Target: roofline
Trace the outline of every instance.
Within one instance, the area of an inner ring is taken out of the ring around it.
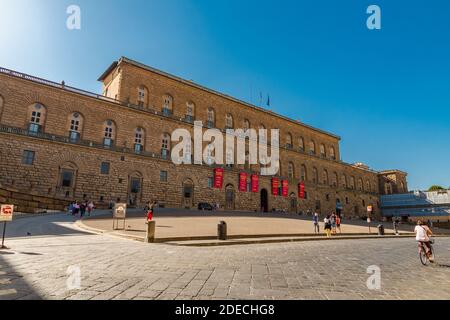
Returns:
[[[391,169],[393,170],[384,170],[379,172],[380,174],[395,173],[400,173],[406,175],[408,175],[408,173],[401,170],[395,169]]]
[[[118,61],[114,61],[108,68],[97,80],[98,81],[102,81],[117,67],[118,63]]]
[[[292,123],[315,131],[319,133],[327,135],[336,139],[341,140],[341,137],[332,133],[311,126],[294,120],[269,110],[267,110],[249,103],[212,89],[206,87],[196,83],[168,73],[133,60],[126,57],[122,56],[118,62],[114,62],[102,75],[98,80],[101,81],[115,68],[122,63],[127,63],[137,67],[160,75],[193,87],[210,93],[243,105],[266,113],[288,121]]]

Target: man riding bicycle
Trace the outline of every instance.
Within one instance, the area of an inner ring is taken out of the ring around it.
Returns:
[[[426,252],[426,254],[430,262],[434,262],[434,258],[431,251],[430,236],[433,234],[431,230],[423,221],[419,220],[418,219],[417,224],[417,225],[414,230],[416,234],[416,241],[418,241],[419,250],[422,250],[422,248],[425,248]]]

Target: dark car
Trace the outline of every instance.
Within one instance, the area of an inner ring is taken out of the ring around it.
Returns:
[[[198,206],[198,210],[204,210],[211,211],[213,210],[213,206],[211,204],[207,203],[199,203]]]

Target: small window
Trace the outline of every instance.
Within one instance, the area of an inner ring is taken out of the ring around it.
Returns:
[[[110,163],[106,162],[102,162],[101,165],[100,173],[103,174],[109,174],[110,168]]]
[[[167,182],[168,175],[167,171],[160,171],[160,181],[163,182]]]
[[[227,129],[233,129],[233,118],[231,114],[227,114],[226,116],[226,120],[225,127]]]
[[[214,178],[212,177],[208,177],[208,186],[209,188],[213,188],[214,184]]]
[[[34,151],[24,150],[22,159],[22,163],[28,165],[33,165],[34,161],[35,153]]]

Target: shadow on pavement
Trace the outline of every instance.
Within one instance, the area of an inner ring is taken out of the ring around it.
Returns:
[[[21,275],[15,272],[13,267],[5,260],[4,256],[9,255],[20,254],[1,249],[0,250],[0,300],[16,300],[20,299],[33,300],[42,300],[41,295],[30,285],[25,281]]]

